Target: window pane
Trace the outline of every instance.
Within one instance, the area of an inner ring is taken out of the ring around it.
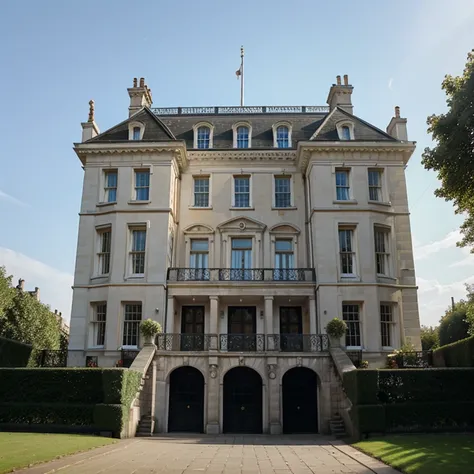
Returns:
[[[194,178],[194,207],[209,207],[209,178]]]
[[[348,186],[348,172],[346,171],[336,171],[336,186]]]
[[[150,173],[147,171],[141,171],[135,173],[136,179],[136,187],[144,187],[149,186],[149,181]]]
[[[279,126],[277,129],[277,147],[280,148],[288,148],[289,146],[289,131],[288,127],[284,126]]]
[[[383,347],[391,347],[392,343],[391,338],[391,324],[393,320],[392,317],[392,306],[388,304],[381,304],[380,307],[381,329],[381,341]]]
[[[133,130],[133,140],[140,140],[140,128],[138,127],[134,127]]]
[[[241,126],[237,128],[237,148],[248,148],[249,146],[249,131],[248,127],[242,126]]]
[[[117,186],[117,172],[107,172],[106,175],[106,186],[110,188],[116,188]]]
[[[346,340],[346,346],[353,346],[357,347],[361,346],[360,326],[359,313],[359,305],[355,304],[343,304],[343,320],[347,323]]]
[[[197,135],[197,147],[200,149],[208,149],[210,145],[210,131],[209,127],[203,126],[202,126],[198,128]]]
[[[235,194],[234,203],[235,207],[250,207],[250,178],[246,177],[234,177],[234,186]]]
[[[368,179],[369,177],[369,186],[379,186],[380,180],[380,172],[376,170],[369,170]]]
[[[349,140],[351,139],[350,132],[350,128],[347,126],[343,126],[342,129],[342,139],[345,140]]]
[[[200,239],[192,239],[191,242],[191,250],[196,251],[208,251],[208,240]]]
[[[129,304],[125,305],[124,318],[123,345],[128,346],[138,346],[139,338],[139,324],[142,318],[142,308],[141,304]]]
[[[290,186],[291,186],[289,177],[275,177],[275,207],[291,207],[291,195]]]
[[[252,240],[250,239],[232,239],[232,249],[251,249],[252,247]]]
[[[132,250],[135,251],[145,251],[146,239],[146,231],[144,230],[134,230],[133,233],[133,237]]]
[[[290,240],[276,240],[275,243],[275,247],[276,251],[292,251],[292,241]]]

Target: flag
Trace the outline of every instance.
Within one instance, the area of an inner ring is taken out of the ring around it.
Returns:
[[[241,68],[242,70],[242,66],[236,71],[235,75],[236,74],[237,79],[239,79],[239,75],[240,77],[242,73]]]

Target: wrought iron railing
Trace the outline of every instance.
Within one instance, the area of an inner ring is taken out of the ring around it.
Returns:
[[[127,368],[129,368],[139,353],[139,350],[132,350],[122,349],[121,352],[122,367]]]
[[[157,334],[156,341],[157,349],[163,351],[202,351],[217,350],[217,334],[202,334],[170,333],[166,333],[162,334]]]
[[[249,269],[215,268],[206,269],[184,268],[168,268],[168,281],[176,282],[185,281],[255,281],[298,282],[315,282],[315,273],[314,269],[308,268],[284,269],[259,268]]]
[[[219,348],[221,351],[238,352],[260,352],[265,350],[265,334],[220,334],[219,339]]]
[[[327,334],[272,334],[267,336],[267,350],[270,351],[272,350],[286,352],[324,352],[329,350],[329,340]]]
[[[399,369],[408,368],[427,368],[433,366],[433,355],[432,351],[415,351],[411,352],[402,352],[397,354],[393,357]]]
[[[67,348],[63,348],[65,349],[55,350],[44,349],[32,354],[35,359],[35,365],[39,367],[67,367]]]
[[[273,114],[277,113],[286,114],[325,113],[329,112],[329,106],[239,106],[202,106],[200,107],[177,107],[155,108],[151,109],[154,114],[159,116],[168,115],[206,115],[229,114]]]

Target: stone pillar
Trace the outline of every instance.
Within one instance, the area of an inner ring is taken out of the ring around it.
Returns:
[[[315,296],[311,296],[308,298],[309,314],[309,320],[310,334],[317,334],[317,326],[316,303]],[[317,351],[317,338],[311,337],[311,351]]]
[[[275,350],[275,342],[273,338],[268,336],[271,334],[274,334],[273,323],[273,296],[264,296],[264,305],[265,327],[265,333],[267,345],[267,350]]]
[[[207,417],[206,434],[219,434],[219,400],[220,392],[218,368],[218,358],[215,356],[209,356],[209,374],[207,386]]]
[[[209,327],[207,333],[211,335],[210,344],[210,350],[217,350],[217,340],[219,316],[219,300],[218,296],[209,296],[210,302],[210,316],[209,320],[210,322]]]
[[[276,357],[270,357],[267,359],[268,381],[268,396],[269,404],[268,415],[270,434],[274,434],[276,435],[281,434],[282,430],[280,419],[280,384],[278,376],[278,366]]]
[[[174,302],[174,298],[175,297],[172,296],[168,297],[167,316],[166,329],[166,333],[168,333],[172,334],[174,331],[175,306]]]

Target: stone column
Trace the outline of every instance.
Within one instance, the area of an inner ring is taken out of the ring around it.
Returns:
[[[209,327],[207,333],[211,335],[210,343],[210,347],[208,347],[212,350],[217,350],[217,340],[219,316],[219,300],[218,296],[209,296],[210,302],[210,316],[209,320],[210,322]]]
[[[267,348],[267,350],[275,350],[275,342],[273,338],[268,336],[271,334],[274,334],[273,323],[273,296],[264,296],[264,305],[265,327],[265,333]]]
[[[172,334],[174,331],[175,306],[174,302],[174,298],[175,297],[172,296],[168,297],[167,316],[166,329],[166,333],[168,333]]]
[[[309,313],[309,320],[310,334],[314,335],[317,334],[317,326],[316,303],[315,296],[311,295],[308,299]],[[317,338],[311,337],[311,351],[317,351],[318,347],[317,346]]]
[[[282,431],[280,419],[280,384],[278,374],[278,361],[276,357],[268,357],[267,360],[268,382],[267,386],[268,392],[269,407],[268,412],[269,428],[270,434],[281,434]]]
[[[219,398],[220,394],[218,360],[217,356],[209,356],[209,374],[207,386],[207,417],[206,434],[219,434]]]

